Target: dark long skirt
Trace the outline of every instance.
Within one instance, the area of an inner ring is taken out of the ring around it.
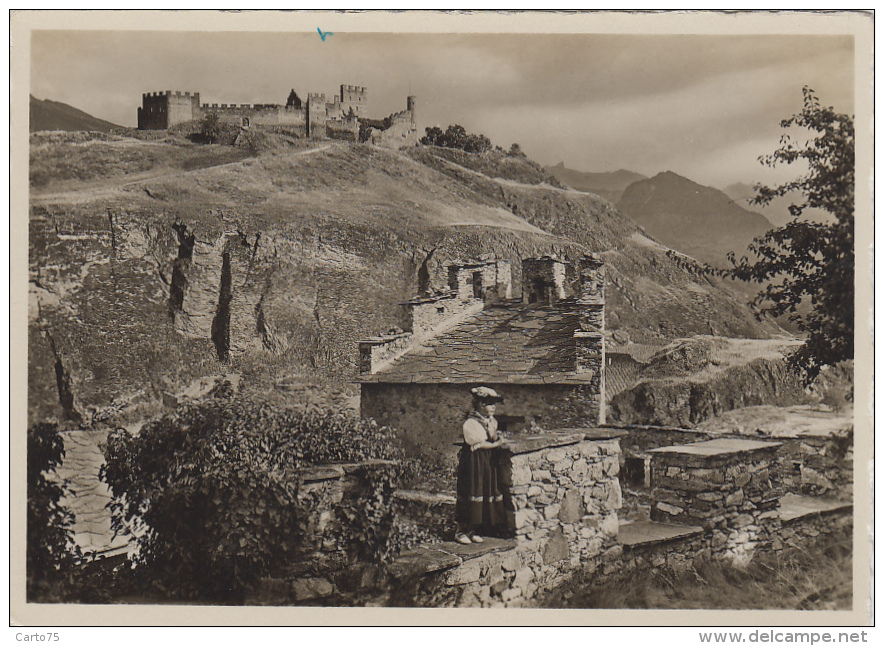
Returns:
[[[469,446],[464,445],[459,454],[456,509],[455,514],[457,523],[468,531],[473,531],[488,536],[511,537],[515,531],[515,521],[511,490],[512,486],[511,452],[504,448],[470,450]]]

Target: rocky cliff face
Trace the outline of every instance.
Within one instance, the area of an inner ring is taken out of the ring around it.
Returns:
[[[639,383],[634,387],[617,394],[609,405],[609,420],[616,423],[631,424],[644,424],[690,428],[708,419],[734,409],[765,404],[788,406],[805,402],[807,398],[800,384],[783,360],[759,359],[744,365],[730,367],[709,380],[675,379],[650,379]]]
[[[444,286],[449,261],[491,254],[512,260],[517,284],[520,258],[551,253],[575,259],[586,250],[603,251],[610,268],[608,325],[638,339],[665,340],[698,332],[763,337],[771,334],[726,289],[673,260],[666,249],[647,240],[609,204],[590,195],[489,177],[444,159],[334,144],[304,152],[272,151],[257,158],[194,170],[157,173],[135,181],[103,175],[72,185],[46,185],[33,194],[30,217],[29,410],[31,420],[56,419],[123,422],[153,412],[165,393],[177,391],[204,375],[238,372],[244,388],[277,389],[286,397],[303,386],[346,389],[356,370],[356,340],[403,325],[400,303],[416,293],[419,275],[426,286]],[[142,146],[167,145],[134,141],[108,144],[117,156],[123,143],[136,155]],[[91,145],[90,157],[103,154]]]

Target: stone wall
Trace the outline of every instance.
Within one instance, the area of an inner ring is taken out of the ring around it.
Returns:
[[[306,522],[305,553],[300,561],[279,569],[276,575],[264,579],[254,592],[252,602],[275,604],[307,603],[336,595],[343,590],[354,590],[372,585],[374,581],[362,575],[370,571],[376,576],[377,567],[367,563],[341,567],[348,562],[339,530],[342,519],[336,516],[336,506],[344,501],[366,494],[362,489],[362,472],[372,469],[388,469],[394,467],[394,461],[371,460],[359,463],[326,465],[302,469],[296,475],[299,481],[298,499],[307,503],[311,510]]]
[[[215,104],[207,104],[200,107],[200,115],[216,114],[220,121],[239,125],[288,126],[304,128],[306,124],[306,108],[299,109],[289,108],[279,105],[245,104],[241,105]]]
[[[644,522],[621,524],[618,538],[623,546],[623,554],[609,570],[594,581],[594,585],[616,584],[617,579],[635,570],[654,574],[661,572],[683,573],[693,570],[696,561],[732,557],[713,532],[697,527],[666,525]],[[803,550],[818,541],[852,540],[853,514],[850,504],[832,504],[826,501],[805,498],[801,501],[790,500],[786,497],[780,513],[780,527],[766,546],[758,546],[758,550],[776,552],[792,549]],[[802,502],[817,509],[800,510]]]
[[[469,316],[481,312],[484,306],[484,300],[473,298],[469,295],[461,295],[450,293],[440,296],[414,299],[407,303],[406,326],[418,337],[425,338],[437,334],[465,316]]]
[[[393,333],[364,340],[359,342],[359,374],[370,374],[376,371],[391,360],[399,356],[413,345],[413,335],[407,331],[403,333]]]
[[[666,447],[652,450],[651,468],[652,498],[651,519],[659,522],[698,526],[710,533],[712,548],[735,560],[742,560],[757,547],[768,548],[779,529],[779,503],[783,492],[779,482],[779,443],[729,439],[720,439],[686,445]]]
[[[847,541],[852,541],[853,535],[853,505],[845,504],[838,505],[832,504],[825,508],[805,513],[781,513],[781,528],[778,534],[772,541],[772,549],[776,550],[793,548],[799,549],[816,540],[823,540],[827,538],[842,538]]]
[[[492,543],[488,546],[459,546],[452,542],[403,554],[398,572],[404,580],[424,572],[423,592],[426,597],[468,607],[518,606],[559,584],[578,568],[604,568],[621,556],[622,548],[615,543],[618,530],[617,510],[622,502],[618,478],[619,446],[615,432],[597,431],[579,431],[575,429],[522,437],[511,442],[516,533],[515,540]]]
[[[412,115],[407,111],[392,114],[388,118],[391,122],[390,127],[382,130],[374,130],[371,135],[371,140],[372,144],[388,148],[395,149],[414,146],[419,142],[421,136],[414,123]]]
[[[833,496],[843,499],[852,498],[853,482],[853,431],[841,432],[818,436],[806,435],[795,438],[782,438],[780,479],[786,491],[798,494]]]
[[[471,388],[481,385],[489,385],[504,397],[504,402],[497,407],[496,417],[506,422],[508,431],[518,431],[535,425],[545,429],[569,427],[592,427],[598,423],[598,398],[592,385],[570,384],[457,383],[365,383],[361,384],[360,413],[363,418],[373,418],[380,424],[396,427],[417,453],[446,457],[453,462],[457,449],[455,443],[462,441],[462,425],[471,406]]]

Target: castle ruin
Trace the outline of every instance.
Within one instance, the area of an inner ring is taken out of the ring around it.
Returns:
[[[199,92],[163,91],[142,94],[142,106],[138,108],[138,130],[163,130],[177,125],[200,120],[210,114],[216,115],[221,122],[248,128],[255,126],[284,126],[312,139],[341,139],[355,141],[359,140],[360,122],[371,126],[371,143],[393,147],[414,144],[418,138],[415,116],[416,108],[416,97],[408,96],[405,110],[378,120],[368,119],[368,95],[365,87],[341,84],[338,93],[327,99],[326,94],[310,93],[304,101],[292,89],[285,104],[201,104]]]

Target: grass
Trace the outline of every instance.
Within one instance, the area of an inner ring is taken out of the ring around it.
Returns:
[[[153,171],[172,174],[215,166],[245,159],[253,154],[247,150],[225,146],[208,146],[160,144],[128,138],[92,137],[81,140],[69,136],[59,142],[48,136],[44,137],[34,136],[32,140],[29,175],[31,188],[42,190],[51,190],[81,188],[85,183],[106,182],[114,180],[128,181],[141,174]]]
[[[593,574],[582,574],[552,591],[537,604],[541,607],[560,608],[626,609],[736,609],[839,610],[851,609],[852,603],[852,548],[849,537],[840,539],[831,536],[803,550],[790,550],[777,554],[759,554],[743,569],[724,561],[696,560],[693,568],[679,573],[669,572],[655,574],[647,571],[632,571],[603,583],[593,582]]]

